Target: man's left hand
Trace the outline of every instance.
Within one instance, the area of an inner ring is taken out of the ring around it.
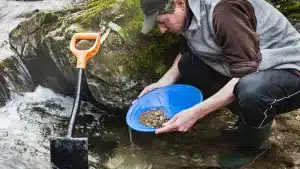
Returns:
[[[199,116],[195,110],[191,108],[184,110],[175,115],[172,119],[167,122],[163,124],[164,127],[158,129],[154,132],[157,134],[169,132],[176,131],[182,132],[186,132],[196,123],[199,118]]]

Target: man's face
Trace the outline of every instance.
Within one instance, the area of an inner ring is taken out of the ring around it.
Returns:
[[[161,32],[163,33],[167,32],[178,33],[178,34],[183,32],[184,25],[186,16],[187,15],[186,8],[186,4],[185,0],[174,0],[175,6],[175,8],[174,13],[161,13],[157,16],[156,21]]]

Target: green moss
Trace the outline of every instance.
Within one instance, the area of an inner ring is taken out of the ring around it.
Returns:
[[[22,29],[21,28],[17,28],[12,31],[12,35],[13,37],[17,37],[23,35],[24,33]]]
[[[291,14],[288,16],[290,19],[294,19],[300,21],[300,14],[298,13],[293,13],[295,14]]]
[[[44,18],[44,22],[42,23],[52,23],[57,21],[58,20],[58,16],[57,15],[52,13],[53,12],[47,12],[49,13],[45,13]]]
[[[295,19],[300,20],[299,14],[297,13],[300,13],[300,2],[293,1],[289,0],[276,0],[272,1],[275,7],[280,11],[287,17],[290,19]]]
[[[13,59],[9,58],[10,59],[6,59],[0,63],[0,64],[3,69],[6,68],[11,68],[9,69],[14,68],[16,67],[15,62]]]
[[[147,77],[151,79],[155,80],[162,76],[168,69],[173,61],[172,58],[167,57],[175,57],[178,51],[177,51],[172,48],[178,44],[179,36],[172,34],[161,34],[157,28],[152,31],[148,34],[142,34],[141,30],[143,23],[143,15],[140,6],[139,0],[125,0],[119,12],[124,15],[123,22],[117,23],[122,25],[122,33],[126,36],[125,43],[123,46],[125,53],[118,53],[113,57],[118,58],[115,64],[119,65],[123,65],[126,72],[129,77],[138,80]]]
[[[13,58],[8,58],[6,59],[0,63],[0,67],[1,71],[4,71],[5,69],[9,69],[4,72],[9,72],[9,73],[13,78],[17,78],[18,76],[18,68],[16,62]]]
[[[85,26],[86,27],[92,27],[98,26],[101,21],[101,14],[103,11],[104,10],[110,8],[118,2],[117,0],[91,0],[87,2],[84,8],[87,9],[83,12],[85,13],[80,14],[80,16],[76,18],[75,22]]]
[[[155,80],[163,75],[167,70],[170,66],[171,62],[164,62],[171,56],[175,56],[177,52],[173,52],[177,50],[172,50],[172,46],[177,45],[177,41],[173,39],[169,41],[167,41],[162,37],[171,35],[160,35],[162,36],[151,39],[154,37],[145,37],[145,39],[141,38],[130,41],[126,46],[126,53],[118,54],[120,56],[114,56],[119,59],[117,59],[117,65],[123,65],[129,77],[135,79],[145,79],[143,78],[148,77],[151,79]]]

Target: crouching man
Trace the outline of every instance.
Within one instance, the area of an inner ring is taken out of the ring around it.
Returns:
[[[141,93],[139,97],[153,89],[176,83],[180,78],[188,84],[198,87],[204,94],[204,101],[197,105],[181,112],[164,124],[164,127],[156,130],[156,134],[175,131],[186,132],[200,119],[212,112],[223,107],[237,107],[231,111],[238,115],[240,119],[236,125],[239,132],[236,132],[240,147],[229,152],[220,159],[220,167],[231,168],[241,168],[248,165],[269,149],[271,145],[269,139],[272,123],[276,115],[300,108],[300,35],[287,19],[286,17],[270,4],[264,0],[141,0],[141,7],[145,15],[142,32],[147,33],[157,24],[161,32],[170,32],[181,34],[185,37],[187,47],[177,56],[172,66],[159,81],[146,87]]]

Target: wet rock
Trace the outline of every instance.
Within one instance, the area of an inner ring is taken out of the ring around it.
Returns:
[[[0,84],[1,82],[0,89],[0,106],[3,106],[6,101],[10,98],[10,96],[9,89],[10,91],[19,92],[30,92],[34,90],[34,86],[32,81],[31,76],[21,60],[20,59],[9,47],[8,43],[6,42],[1,43],[0,41]]]
[[[17,55],[9,55],[12,53],[8,53],[8,50],[6,50],[6,56],[2,53],[0,57],[3,58],[0,62],[0,75],[4,80],[6,85],[11,91],[18,92],[31,92],[33,91],[35,87],[32,81],[31,75],[29,73],[27,69],[24,65],[23,63]]]
[[[10,98],[10,94],[8,88],[2,84],[3,82],[3,78],[2,81],[0,84],[0,107],[5,105],[6,101]]]

